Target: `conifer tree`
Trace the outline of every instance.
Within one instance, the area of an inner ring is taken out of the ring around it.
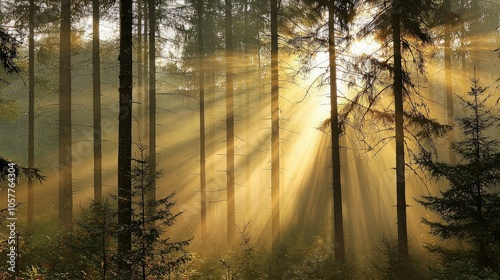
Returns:
[[[71,93],[71,0],[61,0],[60,40],[59,75],[59,222],[61,228],[67,230],[71,228],[72,224],[73,201],[72,178],[72,135],[71,106],[72,102]]]
[[[436,9],[436,2],[432,0],[412,0],[406,1],[392,0],[389,8],[386,1],[369,0],[380,13],[376,14],[371,22],[362,28],[360,33],[363,37],[375,33],[377,38],[381,40],[381,49],[386,51],[381,57],[363,56],[360,61],[359,69],[370,69],[362,74],[362,80],[366,89],[355,97],[353,102],[346,107],[348,111],[363,103],[362,114],[372,113],[375,121],[379,120],[394,129],[395,135],[396,188],[398,252],[400,261],[408,260],[408,246],[406,188],[406,154],[409,150],[405,144],[410,139],[421,145],[420,141],[431,141],[432,135],[439,135],[447,132],[449,128],[429,118],[429,111],[426,104],[422,99],[419,86],[412,79],[420,79],[425,71],[425,60],[421,49],[422,45],[431,43],[432,39],[429,28],[429,18]],[[389,109],[380,105],[381,98],[386,90],[392,88],[393,108]],[[387,142],[382,140],[374,145]],[[369,149],[375,149],[370,143]]]
[[[107,199],[96,201],[92,201],[88,208],[83,209],[79,217],[75,222],[75,231],[72,233],[76,242],[73,245],[78,253],[88,259],[94,270],[97,270],[100,279],[106,279],[111,273],[110,265],[113,254],[112,255],[115,243],[113,239],[116,233],[116,211],[112,209],[111,205]]]
[[[464,135],[464,139],[460,141],[454,141],[451,146],[460,159],[457,163],[446,163],[436,161],[429,152],[423,151],[418,161],[435,179],[444,178],[449,182],[449,188],[436,196],[422,196],[418,202],[435,213],[440,219],[423,218],[423,222],[429,226],[432,234],[444,240],[456,238],[464,243],[466,249],[447,249],[438,245],[428,245],[430,251],[440,253],[448,264],[459,256],[463,257],[463,263],[471,263],[480,270],[492,270],[500,274],[500,242],[498,238],[500,230],[500,142],[489,135],[489,129],[495,129],[500,125],[497,111],[487,106],[491,95],[487,94],[488,88],[479,87],[478,78],[471,79],[473,86],[469,92],[467,98],[460,98],[461,104],[469,114],[463,117],[458,117],[457,121]],[[457,266],[456,269],[464,269]]]
[[[93,0],[92,3],[93,31],[92,38],[92,63],[93,69],[92,73],[93,77],[93,118],[94,140],[94,200],[99,202],[102,198],[102,147],[101,116],[101,85],[100,62],[100,35],[99,31],[100,15],[100,4],[98,0]]]
[[[304,0],[305,3],[312,7],[314,13],[322,14],[325,8],[328,12],[328,52],[329,56],[328,63],[329,70],[330,106],[330,112],[331,142],[332,144],[331,151],[333,166],[332,178],[333,180],[333,216],[335,259],[340,262],[343,262],[345,258],[342,199],[340,146],[341,126],[339,123],[339,113],[337,97],[337,58],[336,31],[335,26],[337,25],[344,31],[348,30],[349,23],[352,19],[355,12],[358,1],[356,0],[345,1],[338,3],[333,0]]]
[[[200,204],[201,212],[201,237],[203,241],[207,235],[206,224],[206,210],[207,206],[206,189],[206,144],[205,121],[205,82],[204,49],[204,37],[203,33],[204,11],[204,1],[198,0],[197,6],[198,26],[198,52],[199,74],[199,83],[200,129],[200,190],[201,206]]]
[[[155,168],[152,174],[150,159],[145,154],[146,146],[138,145],[139,158],[134,160],[135,162],[131,175],[133,187],[132,194],[133,199],[132,206],[132,221],[129,229],[132,236],[132,248],[129,261],[132,264],[133,274],[140,279],[149,279],[153,278],[160,279],[179,269],[181,265],[185,264],[190,258],[184,248],[189,245],[190,240],[174,242],[167,235],[167,229],[173,226],[175,221],[183,212],[173,212],[173,208],[176,204],[174,200],[175,192],[164,198],[151,200],[149,196],[151,189],[156,188],[155,184],[160,174]],[[154,213],[149,209],[155,209]]]
[[[28,40],[29,66],[29,90],[28,129],[28,168],[34,168],[34,160],[35,156],[34,149],[34,130],[35,90],[35,79],[34,62],[35,58],[34,51],[34,17],[35,5],[34,0],[29,0],[29,36]],[[28,230],[32,230],[34,225],[33,218],[34,194],[33,185],[33,181],[28,178],[27,199],[27,224]]]
[[[235,192],[234,188],[235,184],[235,170],[234,156],[235,152],[234,141],[234,89],[233,56],[233,22],[232,9],[233,5],[231,0],[225,0],[225,17],[226,65],[226,127],[227,131],[226,138],[226,145],[227,153],[226,157],[227,173],[227,241],[228,245],[232,245],[235,239],[236,231],[235,208]]]
[[[7,32],[3,27],[0,27],[0,62],[2,66],[6,73],[15,73],[19,72],[19,69],[15,63],[15,59],[17,58],[18,54],[18,50],[19,42],[9,34]]]
[[[132,187],[131,176],[132,124],[132,18],[132,0],[120,0],[120,45],[119,60],[120,64],[119,85],[119,105],[120,109],[119,116],[118,150],[118,225],[121,229],[118,233],[117,241],[118,243],[118,248],[117,252],[120,259],[118,266],[119,274],[117,279],[121,279],[126,280],[131,279],[131,264],[126,261],[130,256],[132,244],[130,231],[132,210],[131,197]]]
[[[149,200],[154,201],[156,196],[156,179],[154,175],[156,172],[156,125],[157,121],[156,116],[157,107],[156,109],[156,37],[155,39],[157,20],[156,21],[157,2],[154,0],[148,0],[148,12],[149,16],[148,20],[149,30],[148,44],[149,48],[149,116],[149,157],[151,177],[153,178],[153,187],[149,189],[148,198]],[[154,207],[149,209],[149,211],[155,211]]]
[[[271,170],[271,198],[272,208],[271,212],[272,242],[273,252],[276,252],[278,247],[280,235],[280,203],[279,199],[280,177],[280,156],[279,149],[280,145],[279,132],[279,95],[278,52],[278,0],[270,0],[271,5],[270,9],[271,13],[271,123],[271,161],[272,165]]]

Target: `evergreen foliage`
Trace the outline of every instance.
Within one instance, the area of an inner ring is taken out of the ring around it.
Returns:
[[[149,200],[147,195],[150,190],[155,187],[154,182],[160,177],[160,172],[155,173],[155,178],[151,178],[149,159],[144,154],[147,147],[143,145],[138,145],[139,156],[132,169],[132,220],[128,230],[132,233],[132,249],[130,257],[127,261],[132,264],[133,274],[143,279],[156,278],[162,278],[177,270],[189,261],[189,256],[185,249],[189,244],[191,240],[173,241],[167,235],[167,230],[174,225],[175,221],[183,212],[174,212],[173,208],[177,203],[173,200],[175,192],[161,199]]]
[[[478,85],[479,79],[472,79],[473,86],[468,93],[469,98],[460,98],[462,105],[470,114],[456,119],[465,137],[462,141],[453,141],[452,148],[462,160],[458,164],[452,164],[436,161],[429,152],[423,151],[417,162],[431,173],[432,178],[445,178],[449,183],[449,188],[436,196],[423,196],[417,201],[428,209],[436,213],[439,219],[424,218],[423,222],[429,226],[432,234],[444,240],[457,239],[461,240],[466,246],[462,249],[449,249],[439,245],[428,245],[430,251],[443,255],[445,263],[444,267],[451,268],[457,265],[456,261],[466,262],[481,270],[500,272],[500,203],[500,142],[489,135],[490,130],[498,127],[498,114],[496,110],[487,106],[490,95],[486,93],[488,89]]]
[[[116,245],[116,241],[112,238],[116,233],[116,210],[115,212],[107,199],[102,202],[92,201],[88,208],[83,209],[79,219],[75,223],[75,229],[73,233],[75,243],[73,246],[76,252],[85,257],[87,263],[91,264],[94,271],[96,271],[101,279],[106,279],[109,274],[114,270],[111,266],[110,258],[113,254],[113,249]]]
[[[383,236],[380,244],[375,254],[375,259],[372,264],[374,268],[374,273],[376,276],[372,279],[386,279],[397,280],[401,279],[412,280],[420,280],[429,279],[429,275],[417,258],[412,255],[410,255],[408,259],[404,260],[401,259],[398,252],[398,244],[397,240],[390,239],[384,236]]]
[[[7,31],[0,27],[0,62],[6,73],[14,73],[19,72],[19,68],[15,65],[15,59],[17,58],[18,54],[17,48],[19,44],[19,42],[9,34],[8,35]]]
[[[140,158],[134,160],[136,164],[132,167],[132,223],[126,228],[117,224],[117,212],[114,205],[107,200],[100,202],[91,201],[89,207],[82,209],[72,231],[61,233],[47,240],[40,241],[24,245],[27,255],[36,257],[28,261],[18,270],[27,277],[18,279],[33,279],[40,276],[46,279],[117,279],[121,274],[119,266],[121,259],[132,266],[132,279],[163,279],[180,271],[182,266],[188,263],[190,257],[185,248],[189,245],[191,240],[173,241],[168,236],[167,230],[173,226],[175,221],[182,213],[172,211],[176,204],[173,200],[175,192],[164,198],[151,201],[147,199],[146,194],[152,186],[150,175],[148,158],[144,156],[145,146],[139,146]],[[117,253],[117,235],[122,230],[130,231],[132,238],[132,249],[129,255],[125,256]]]
[[[43,175],[41,170],[37,168],[31,168],[19,166],[17,164],[13,167],[15,168],[16,179],[19,179],[20,174],[30,180],[35,180],[41,182],[47,178]],[[13,162],[7,159],[0,157],[0,184],[5,180],[7,179],[9,164],[13,163]]]

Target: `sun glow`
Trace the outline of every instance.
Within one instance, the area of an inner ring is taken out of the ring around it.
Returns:
[[[373,37],[368,37],[360,40],[357,40],[352,43],[350,47],[350,53],[355,56],[368,55],[370,55],[374,53],[378,50],[380,49],[381,45],[380,43],[376,41]]]
[[[107,20],[103,19],[100,20],[99,28],[99,32],[100,40],[105,41],[110,41],[118,38],[119,28],[118,24]],[[82,24],[84,28],[84,38],[88,39],[89,41],[92,37],[92,17],[91,19],[90,17],[85,19],[85,20]]]

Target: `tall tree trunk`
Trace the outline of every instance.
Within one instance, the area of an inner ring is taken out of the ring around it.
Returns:
[[[156,26],[156,0],[149,0],[148,10],[149,18],[149,154],[150,172],[151,188],[148,192],[147,197],[148,201],[156,201],[156,56],[155,36]],[[149,210],[151,214],[155,211],[155,207],[151,206]]]
[[[205,78],[204,55],[203,25],[204,11],[204,0],[198,0],[197,12],[198,14],[198,46],[199,80],[200,124],[200,186],[201,208],[201,238],[203,242],[207,238],[206,220],[206,209],[207,205],[206,196],[206,148],[205,144],[206,140],[205,131]]]
[[[143,20],[144,24],[143,31],[143,42],[142,46],[143,52],[142,65],[142,69],[143,79],[142,77],[143,85],[143,91],[144,93],[142,102],[144,110],[143,115],[144,115],[143,126],[144,130],[142,136],[144,137],[143,141],[149,143],[149,86],[148,82],[149,76],[149,42],[149,35],[148,24],[149,20],[148,3],[149,1],[146,0],[142,1],[143,5]]]
[[[28,136],[28,168],[34,168],[34,102],[35,89],[34,60],[34,15],[35,5],[34,0],[30,0],[29,3],[29,95]],[[33,219],[34,195],[33,184],[33,180],[30,178],[28,178],[27,199],[27,223],[28,231],[32,231],[34,226]]]
[[[102,135],[101,126],[101,94],[100,83],[101,85],[100,76],[100,35],[99,31],[100,19],[100,13],[99,0],[92,0],[93,14],[93,45],[92,49],[93,69],[93,118],[94,140],[94,200],[99,203],[102,199],[102,143],[101,139]]]
[[[236,224],[235,219],[234,178],[234,115],[233,92],[233,36],[232,29],[233,25],[232,20],[232,5],[231,0],[225,0],[225,16],[226,48],[226,123],[227,133],[226,137],[227,153],[227,235],[227,239],[228,245],[233,245],[235,238]]]
[[[332,156],[333,166],[333,213],[334,219],[333,223],[334,227],[334,243],[335,259],[339,262],[344,262],[345,258],[343,221],[342,200],[341,175],[340,156],[340,146],[339,142],[340,134],[340,129],[338,123],[338,106],[337,97],[336,60],[335,37],[334,23],[335,19],[334,15],[335,13],[334,1],[330,0],[328,8],[329,12],[329,56],[330,78],[331,117]]]
[[[448,125],[453,126],[454,120],[453,92],[452,85],[451,55],[451,30],[450,18],[447,18],[444,28],[444,42],[445,76],[445,92],[446,96],[447,116],[447,121]],[[450,146],[449,151],[449,160],[451,164],[456,163],[456,157],[455,153]],[[451,15],[451,5],[450,0],[445,0],[444,7],[446,13]],[[451,146],[451,144],[454,140],[454,132],[452,128],[448,135],[448,141]]]
[[[137,46],[136,50],[137,64],[137,98],[138,102],[137,117],[137,131],[136,129],[137,137],[137,142],[142,143],[144,142],[143,135],[144,114],[143,110],[144,106],[143,97],[143,59],[142,24],[143,19],[142,6],[142,0],[137,0]]]
[[[396,160],[397,206],[397,221],[398,243],[398,252],[400,260],[406,260],[408,256],[407,224],[406,219],[405,175],[404,135],[403,126],[403,82],[402,67],[400,21],[401,13],[399,0],[394,0],[393,3],[392,19],[394,62],[394,84],[395,110],[395,123],[396,145]]]
[[[119,81],[119,104],[120,108],[119,112],[118,159],[118,225],[121,229],[118,233],[118,248],[119,260],[118,267],[119,275],[118,279],[131,279],[131,265],[127,261],[131,253],[131,232],[130,228],[132,211],[131,210],[131,159],[132,137],[132,56],[133,49],[132,40],[132,0],[120,0],[120,41],[119,62],[120,66]]]
[[[71,18],[71,0],[61,0],[60,42],[59,83],[59,219],[60,227],[65,230],[70,230],[72,226],[72,210],[73,206],[72,199],[72,155],[71,151],[72,147],[71,118]]]
[[[272,246],[273,252],[277,252],[277,246],[280,236],[280,209],[279,200],[280,176],[279,178],[280,163],[279,146],[280,148],[279,119],[279,99],[278,66],[278,30],[277,26],[278,8],[278,0],[271,0],[271,119],[272,123],[271,144],[271,155],[272,159],[271,174],[271,191],[272,213],[271,225],[272,229]]]
[[[258,90],[258,111],[259,131],[263,131],[268,126],[265,126],[264,119],[266,119],[267,114],[264,109],[266,106],[264,91],[262,79],[262,73],[261,48],[261,36],[260,32],[261,28],[261,18],[260,15],[257,19],[257,50],[256,48],[257,56],[257,76],[258,84],[257,82]],[[258,155],[257,162],[261,165],[265,160],[264,154],[261,150]],[[264,177],[259,172],[258,179],[258,185],[264,185]]]
[[[101,247],[102,251],[101,274],[101,279],[104,280],[106,279],[107,263],[107,256],[106,251],[107,245],[106,247],[107,228],[107,224],[106,217],[108,213],[109,209],[107,204],[108,203],[101,200],[100,204],[99,204],[102,209],[102,229],[101,227],[102,234],[101,236],[102,240]]]
[[[250,41],[248,15],[249,10],[248,7],[248,0],[245,0],[243,5],[244,9],[244,39],[243,43],[244,51],[244,75],[245,101],[245,139],[247,143],[246,147],[245,166],[245,195],[246,199],[245,204],[245,218],[247,221],[250,220],[251,207],[251,174],[252,170],[251,166],[253,155],[252,146],[249,144],[252,142],[250,138],[251,132],[250,133],[251,119],[250,113],[251,109],[250,98],[251,93],[249,83],[249,45]]]

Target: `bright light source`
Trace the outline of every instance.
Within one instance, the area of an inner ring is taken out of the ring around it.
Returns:
[[[350,50],[351,54],[355,55],[356,56],[360,56],[364,54],[370,55],[377,51],[381,46],[379,42],[377,42],[373,37],[369,37],[361,40],[357,40],[353,43],[351,45]]]

